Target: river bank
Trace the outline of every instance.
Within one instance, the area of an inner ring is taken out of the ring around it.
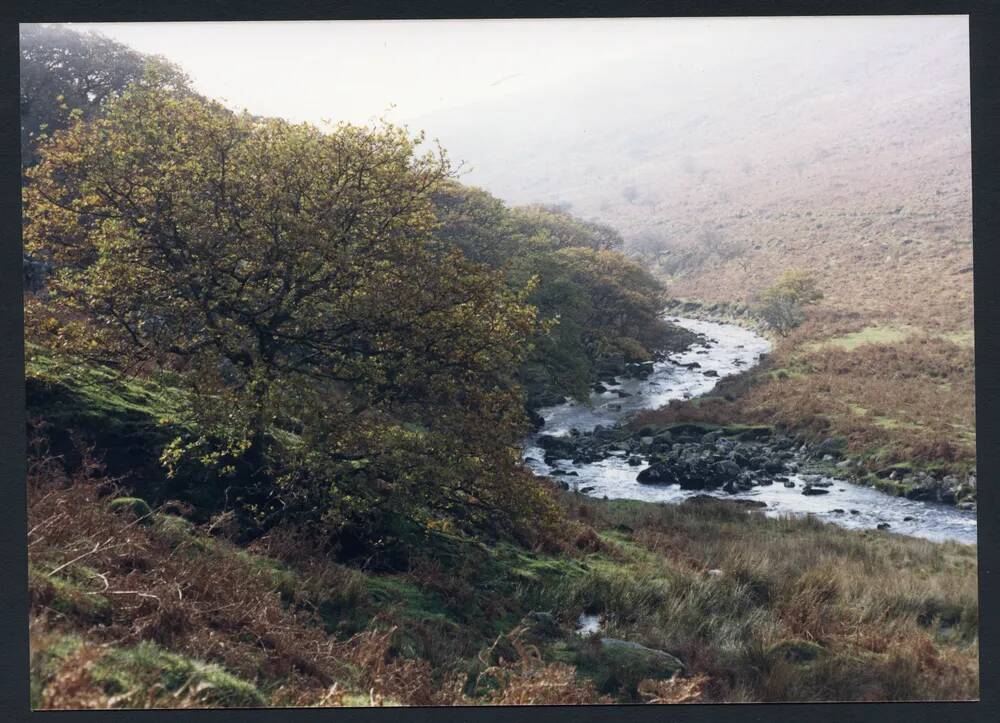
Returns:
[[[730,497],[760,506],[768,515],[797,514],[812,515],[847,528],[873,528],[938,540],[950,539],[973,545],[977,539],[974,504],[960,498],[950,480],[927,476],[914,482],[914,475],[904,475],[899,464],[881,477],[869,475],[843,456],[843,445],[833,437],[815,445],[765,426],[730,426],[684,423],[640,427],[624,425],[639,411],[659,408],[674,400],[695,399],[712,391],[720,380],[750,369],[771,351],[771,343],[747,327],[686,317],[669,317],[672,322],[699,335],[702,341],[653,365],[644,378],[601,384],[586,404],[571,402],[539,410],[544,426],[526,442],[525,457],[533,472],[561,479],[564,486],[593,496],[675,503],[699,494]]]

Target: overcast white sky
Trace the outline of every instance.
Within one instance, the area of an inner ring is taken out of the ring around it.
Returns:
[[[757,47],[764,53],[780,55],[782,35],[821,24],[833,43],[839,34],[848,37],[901,19],[871,17],[867,18],[780,18],[380,21],[331,21],[144,23],[76,24],[72,27],[94,29],[143,52],[161,54],[183,66],[203,94],[224,100],[233,108],[300,121],[345,120],[362,124],[387,113],[391,120],[407,122],[433,111],[496,99],[507,94],[552,84],[585,82],[587,70],[625,61],[670,57],[696,71],[701,57],[710,63],[736,48]],[[956,22],[959,18],[925,17],[928,22]]]

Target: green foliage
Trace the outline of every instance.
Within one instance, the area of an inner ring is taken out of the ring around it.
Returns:
[[[29,565],[29,584],[34,604],[43,605],[61,615],[90,624],[106,624],[110,618],[110,605],[105,597],[93,594],[95,589],[99,589],[99,577],[93,569],[82,565],[69,567],[53,575],[46,566]]]
[[[120,497],[114,499],[109,502],[109,509],[114,512],[119,513],[127,513],[138,519],[141,519],[148,524],[151,523],[150,517],[152,512],[147,502],[141,498],[131,497]]]
[[[441,186],[434,198],[439,223],[437,237],[459,247],[468,258],[504,271],[512,288],[527,291],[526,300],[538,309],[539,327],[530,340],[532,348],[520,369],[519,378],[526,390],[530,406],[541,406],[559,401],[566,395],[584,398],[599,374],[623,373],[626,362],[644,361],[676,340],[679,335],[660,318],[665,299],[662,285],[643,268],[620,253],[621,237],[604,225],[583,221],[558,208],[537,205],[509,208],[485,191],[452,183]]]
[[[755,314],[780,336],[787,336],[790,331],[801,324],[806,319],[803,307],[817,303],[823,296],[814,277],[806,271],[786,271],[777,281],[761,293]]]
[[[182,464],[197,462],[216,476],[232,478],[233,493],[249,521],[264,525],[292,511],[317,516],[334,535],[353,527],[367,538],[394,524],[403,538],[440,514],[511,529],[552,512],[534,479],[520,471],[516,446],[523,431],[523,398],[514,376],[534,327],[534,309],[523,301],[531,286],[511,291],[502,274],[476,264],[430,235],[435,220],[429,196],[451,173],[443,152],[415,153],[422,139],[392,126],[366,128],[344,125],[327,134],[314,127],[239,115],[185,93],[136,86],[113,100],[100,118],[75,123],[46,144],[24,191],[27,249],[55,266],[46,305],[29,306],[29,324],[55,352],[116,367],[173,369],[199,434],[181,435],[163,449],[162,459],[172,476]]]
[[[616,693],[621,700],[635,702],[640,700],[637,690],[640,681],[669,679],[683,672],[684,664],[669,654],[620,640],[602,639],[573,641],[552,647],[553,657],[559,661],[574,665],[580,675],[593,679],[599,692],[606,693]]]
[[[80,650],[83,643],[78,635],[58,635],[46,640],[43,646],[32,644],[29,670],[30,692],[29,691],[31,709],[37,709],[41,707],[46,685],[55,677],[62,665]]]
[[[588,248],[599,251],[622,250],[624,243],[619,233],[611,227],[604,224],[582,220],[558,207],[535,204],[511,209],[510,218],[515,232],[527,237],[538,236],[552,249],[571,248]]]
[[[29,166],[37,160],[34,144],[67,127],[76,117],[91,118],[99,114],[109,101],[133,83],[154,83],[187,89],[187,79],[177,67],[162,58],[144,55],[95,32],[82,33],[65,27],[51,25],[23,24],[20,28],[20,108],[22,165]]]
[[[152,643],[143,642],[131,648],[112,647],[97,661],[91,673],[92,678],[108,695],[115,696],[120,706],[129,707],[130,702],[143,701],[151,692],[155,699],[144,703],[155,705],[156,690],[162,696],[173,695],[179,697],[185,693],[200,705],[215,707],[262,707],[266,700],[252,684],[236,677],[215,664],[209,664],[167,651]]]
[[[26,397],[28,418],[43,420],[42,430],[51,451],[71,464],[80,463],[80,446],[95,448],[108,474],[125,479],[146,499],[158,502],[173,498],[183,498],[207,512],[220,502],[223,492],[214,482],[214,476],[191,465],[179,469],[173,479],[168,479],[160,462],[161,454],[173,440],[191,438],[197,434],[197,427],[186,407],[188,395],[170,383],[176,380],[169,373],[141,379],[102,365],[78,361],[49,353],[34,344],[28,344],[26,356]]]

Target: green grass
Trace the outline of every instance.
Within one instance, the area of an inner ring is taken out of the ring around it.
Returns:
[[[915,423],[884,416],[875,416],[870,419],[874,424],[884,429],[893,430],[903,429],[912,430],[919,430],[924,429],[922,425]]]
[[[125,707],[133,697],[143,701],[147,695],[153,695],[155,700],[169,695],[178,696],[186,692],[199,704],[212,707],[257,707],[265,705],[266,701],[259,691],[250,683],[234,676],[217,665],[209,664],[166,651],[154,644],[145,642],[129,648],[112,648],[98,660],[92,674],[94,681],[110,695],[120,696]]]
[[[807,349],[811,351],[819,350],[827,346],[832,346],[848,351],[852,351],[864,344],[890,344],[902,341],[918,331],[915,327],[905,325],[901,326],[869,326],[859,331],[844,335],[827,339],[807,345]]]
[[[83,427],[88,423],[97,423],[107,427],[129,429],[139,427],[136,431],[144,433],[161,426],[191,430],[184,421],[187,398],[180,390],[170,384],[171,378],[166,374],[161,381],[130,378],[110,368],[56,358],[37,345],[29,344],[26,350],[26,379],[29,387],[28,402],[29,413],[39,414],[52,424],[65,427]]]
[[[254,685],[231,674],[220,667],[170,652],[150,642],[142,642],[134,646],[124,647],[103,645],[98,647],[76,634],[50,636],[32,651],[31,668],[31,702],[34,709],[42,705],[45,688],[65,666],[75,666],[74,657],[85,651],[90,652],[93,659],[88,662],[88,678],[113,707],[176,707],[180,698],[189,707],[258,707],[266,705],[267,700]]]
[[[29,564],[29,584],[34,602],[52,611],[61,618],[68,618],[88,624],[104,624],[110,620],[111,608],[108,599],[94,592],[101,590],[102,584],[97,571],[83,564],[79,564],[65,568],[55,574],[51,574],[55,566]]]
[[[157,512],[130,533],[149,536],[143,550],[160,549],[164,558],[199,562],[191,570],[239,570],[233,584],[277,592],[268,604],[303,615],[297,622],[341,642],[362,631],[397,629],[387,654],[391,660],[422,659],[441,677],[446,670],[479,671],[480,653],[534,612],[551,612],[558,624],[535,641],[544,662],[566,662],[620,702],[637,701],[639,679],[672,674],[661,655],[608,651],[573,634],[581,611],[604,616],[603,636],[624,639],[677,657],[690,672],[710,676],[710,701],[957,698],[975,695],[978,615],[975,549],[951,543],[937,544],[884,533],[848,531],[807,518],[771,518],[723,503],[662,505],[626,500],[595,500],[566,493],[559,500],[580,538],[530,549],[511,541],[433,533],[413,545],[410,571],[390,574],[351,568],[306,551],[276,560],[269,547],[244,548],[211,536],[185,517]],[[235,677],[224,669],[147,641],[124,647],[114,637],[92,666],[93,682],[122,705],[155,705],[179,700],[208,705],[265,705],[287,679],[273,672]],[[101,573],[110,573],[114,560],[84,560],[50,576],[57,560],[69,559],[59,548],[44,556],[36,548],[29,573],[34,614],[48,616],[49,642],[32,647],[32,697],[40,701],[59,666],[112,624],[127,627],[131,621],[123,600],[101,595]],[[140,436],[161,425],[144,426],[168,405],[171,394],[100,371],[34,370],[85,409],[71,419],[110,413]],[[722,432],[731,436],[767,434],[770,427],[684,422],[649,426],[641,434]],[[126,523],[109,509],[148,511],[143,500],[127,497],[98,503],[110,527]],[[126,565],[129,585],[152,581],[158,562],[143,558],[143,565]],[[907,491],[895,480],[872,480],[896,495]],[[79,379],[93,377],[114,390],[95,391]],[[930,656],[936,661],[930,671],[914,663]],[[194,587],[179,580],[189,604]],[[354,683],[367,673],[354,662]]]
[[[953,332],[943,335],[945,339],[961,346],[965,346],[970,347],[974,346],[974,329],[969,329],[967,330]]]

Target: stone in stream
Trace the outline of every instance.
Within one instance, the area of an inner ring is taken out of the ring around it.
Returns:
[[[824,495],[829,493],[828,489],[807,486],[802,489],[802,494],[807,496]]]
[[[703,371],[703,375],[707,377],[718,377],[719,373],[715,370],[709,370]]]
[[[632,456],[628,458],[627,463],[630,466],[638,466],[642,464],[642,458],[638,456]]]
[[[576,451],[579,443],[570,437],[558,437],[550,435],[540,435],[537,440],[538,445],[544,449],[547,456],[561,456],[564,458],[572,458]]]
[[[635,480],[641,484],[656,484],[671,485],[680,483],[677,473],[670,467],[661,463],[656,463],[639,473]]]
[[[877,524],[876,528],[879,530],[888,530],[891,526],[888,522],[882,522]]]
[[[766,461],[761,467],[765,472],[774,474],[782,472],[784,470],[785,466],[782,461],[776,459],[772,459]]]

